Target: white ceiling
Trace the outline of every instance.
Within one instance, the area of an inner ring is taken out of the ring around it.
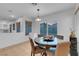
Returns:
[[[32,18],[32,17],[36,17],[37,13],[38,15],[37,8],[41,9],[40,10],[39,12],[40,16],[43,16],[48,15],[52,13],[52,14],[56,12],[62,11],[68,9],[74,8],[75,4],[71,3],[65,3],[61,4],[57,3],[58,4],[54,3],[40,3],[36,6],[32,5],[32,3],[0,3],[0,20],[9,21],[15,21],[16,18],[9,17],[9,15],[13,15],[17,17],[18,18],[20,16],[26,16]]]

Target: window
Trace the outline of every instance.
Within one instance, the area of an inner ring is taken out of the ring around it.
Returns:
[[[40,34],[43,35],[47,35],[45,34],[52,35],[56,35],[57,33],[57,23],[50,25],[51,24],[41,23],[40,26]],[[48,33],[47,34],[47,32],[48,32]]]
[[[56,35],[57,33],[57,22],[56,24],[48,25],[48,34],[51,35]]]
[[[40,26],[40,34],[42,35],[46,35],[47,33],[47,24],[45,23],[41,23]]]

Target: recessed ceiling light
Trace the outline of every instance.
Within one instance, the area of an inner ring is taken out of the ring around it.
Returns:
[[[33,6],[37,6],[37,3],[32,3]]]
[[[12,10],[8,10],[8,12],[12,12]]]
[[[16,16],[12,15],[8,15],[13,18]]]
[[[10,16],[13,18],[16,16],[12,15]]]

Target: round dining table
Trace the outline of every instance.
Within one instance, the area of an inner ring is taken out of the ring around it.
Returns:
[[[39,37],[41,38],[37,38],[34,40],[37,45],[38,43],[39,48],[40,47],[46,48],[44,49],[47,50],[51,47],[57,48],[56,47],[58,43],[58,39],[56,37],[46,41],[43,37]],[[47,55],[45,52],[44,55]]]
[[[43,37],[39,37],[41,38],[37,38],[34,40],[36,44],[44,46],[50,46],[55,47],[57,45],[58,41],[58,39],[56,37],[46,41]]]

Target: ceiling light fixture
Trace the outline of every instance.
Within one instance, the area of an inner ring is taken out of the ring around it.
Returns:
[[[40,9],[37,9],[38,13],[38,16],[36,17],[36,21],[41,21],[39,14]]]
[[[13,18],[16,16],[13,15],[9,15]]]

